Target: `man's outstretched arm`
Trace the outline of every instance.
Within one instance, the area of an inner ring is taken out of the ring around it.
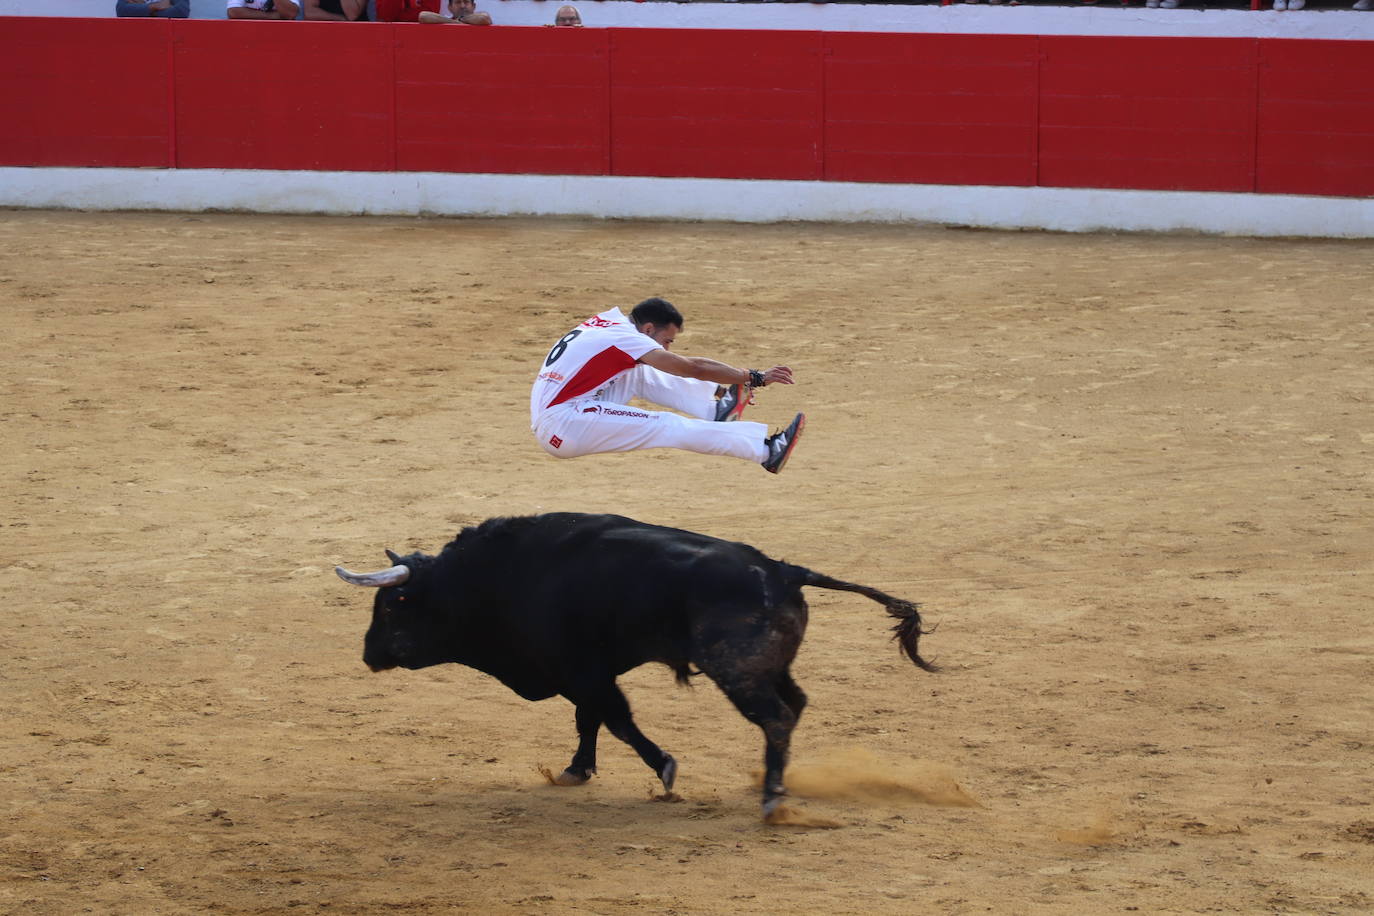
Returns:
[[[750,384],[753,380],[750,370],[731,367],[723,362],[703,357],[688,357],[663,349],[656,349],[641,357],[640,362],[672,375],[708,381],[723,385]],[[774,366],[762,372],[763,384],[794,384],[791,368],[783,366]]]

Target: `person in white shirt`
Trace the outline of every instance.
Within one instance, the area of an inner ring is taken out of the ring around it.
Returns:
[[[673,304],[657,297],[640,302],[627,317],[616,307],[585,320],[557,341],[543,360],[531,391],[531,427],[544,451],[561,458],[662,447],[734,457],[758,463],[773,474],[781,471],[804,429],[805,415],[800,413],[782,430],[769,436],[767,425],[737,420],[752,399],[753,390],[769,384],[794,384],[792,369],[782,365],[763,370],[740,369],[712,359],[677,355],[669,349],[684,325],[682,315]],[[626,407],[636,397],[685,414]]]

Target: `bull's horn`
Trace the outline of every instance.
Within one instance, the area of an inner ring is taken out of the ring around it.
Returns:
[[[398,585],[407,581],[411,573],[410,567],[397,564],[385,570],[368,573],[354,573],[340,566],[335,567],[336,574],[345,581],[353,585],[369,587],[382,587]]]

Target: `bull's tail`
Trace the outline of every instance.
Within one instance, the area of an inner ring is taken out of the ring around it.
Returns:
[[[891,628],[903,654],[922,670],[934,673],[938,668],[921,657],[918,650],[919,637],[931,631],[922,629],[922,623],[917,603],[894,597],[873,588],[840,580],[809,570],[805,570],[804,585],[859,593],[885,606],[887,613],[898,621]]]

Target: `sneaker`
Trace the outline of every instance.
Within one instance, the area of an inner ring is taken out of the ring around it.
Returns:
[[[735,384],[724,388],[717,401],[714,421],[721,422],[738,420],[747,406],[753,403],[752,387],[742,384]]]
[[[1283,11],[1287,9],[1287,0],[1274,0],[1273,9],[1276,11]]]
[[[1160,5],[1160,0],[1146,0],[1145,4],[1147,8],[1158,8]]]
[[[768,450],[768,458],[761,464],[766,470],[775,474],[780,473],[798,442],[805,425],[805,415],[799,412],[789,426],[766,438],[765,443]]]
[[[1288,11],[1302,10],[1305,6],[1306,0],[1288,0],[1287,5]]]
[[[1160,5],[1159,3],[1160,8],[1169,9],[1176,9],[1179,5],[1179,0],[1161,0]]]
[[[1353,6],[1353,10],[1368,11],[1374,8],[1374,0],[1357,0]]]

